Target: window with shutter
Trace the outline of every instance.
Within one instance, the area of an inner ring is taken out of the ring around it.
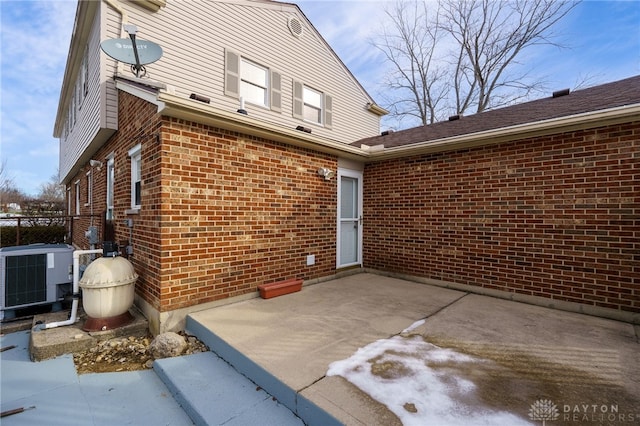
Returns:
[[[271,111],[281,112],[282,95],[281,94],[281,77],[280,73],[271,70]]]
[[[328,129],[332,129],[333,105],[333,101],[332,97],[322,92],[312,88],[298,81],[293,81],[293,117],[323,126]]]
[[[323,118],[323,97],[322,93],[310,88],[306,86],[303,88],[304,110],[304,120],[318,124],[322,124]]]
[[[258,64],[241,57],[240,68],[240,96],[246,101],[253,104],[265,107],[267,107],[269,103],[268,96],[268,88],[269,70],[266,68]]]
[[[296,118],[303,119],[303,84],[298,81],[293,81],[293,117]]]
[[[240,83],[239,69],[240,67],[240,56],[234,52],[227,50],[225,52],[225,86],[224,93],[228,96],[239,97]]]
[[[332,127],[332,97],[328,95],[325,94],[324,99],[324,109],[325,107],[324,116],[324,124],[325,128],[331,129]]]

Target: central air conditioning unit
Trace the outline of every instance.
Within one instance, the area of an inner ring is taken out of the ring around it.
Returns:
[[[65,244],[35,244],[31,245],[0,248],[0,320],[11,317],[15,317],[15,310],[37,305],[55,303],[64,299],[65,294],[70,291],[73,278],[73,247]]]

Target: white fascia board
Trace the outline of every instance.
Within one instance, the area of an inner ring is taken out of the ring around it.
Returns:
[[[434,140],[419,142],[413,144],[374,150],[369,148],[369,161],[379,161],[394,158],[456,150],[497,144],[521,139],[554,134],[575,130],[585,129],[640,120],[640,104],[634,104],[597,111],[578,114],[557,118],[468,134]]]
[[[148,102],[157,105],[159,108],[164,105],[158,101],[158,96],[157,94],[158,90],[164,89],[167,87],[163,83],[155,82],[148,80],[142,80],[142,79],[117,76],[115,83],[117,89],[133,95]]]

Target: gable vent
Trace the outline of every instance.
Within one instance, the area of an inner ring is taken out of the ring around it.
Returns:
[[[289,17],[288,22],[288,27],[291,33],[296,37],[301,37],[303,33],[303,27],[301,22],[298,18],[294,17]]]

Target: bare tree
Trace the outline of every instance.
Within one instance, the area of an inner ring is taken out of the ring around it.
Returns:
[[[472,109],[479,113],[489,108],[506,105],[527,97],[533,92],[543,88],[544,81],[529,76],[529,70],[518,71],[518,60],[525,49],[537,45],[555,45],[552,27],[575,7],[577,3],[557,0],[439,0],[414,3],[398,0],[392,9],[386,11],[393,29],[385,29],[380,40],[374,44],[384,52],[394,68],[393,79],[388,79],[385,85],[399,94],[389,105],[392,114],[417,117],[425,125],[448,113],[463,114]],[[427,15],[428,6],[435,10]],[[415,112],[408,111],[412,106]]]
[[[15,188],[15,184],[12,178],[8,174],[6,166],[6,159],[0,162],[0,190],[3,193],[11,188]]]
[[[51,176],[49,181],[41,184],[37,198],[43,201],[50,202],[64,202],[65,196],[65,189],[64,185],[60,184],[59,179],[59,173],[57,172]]]
[[[7,212],[10,204],[15,204],[19,205],[27,198],[16,186],[13,178],[8,173],[6,165],[6,160],[3,160],[0,164],[0,211]]]
[[[518,55],[527,47],[544,44],[559,45],[553,42],[552,26],[565,16],[578,3],[571,3],[555,0],[448,0],[443,5],[443,30],[452,36],[460,47],[461,52],[454,84],[456,92],[456,113],[463,114],[471,105],[475,105],[476,112],[481,112],[490,107],[501,106],[527,96],[532,92],[540,88],[542,82],[534,79],[530,79],[526,71],[512,75],[508,73],[509,67],[516,64]]]
[[[427,3],[397,1],[392,8],[385,11],[392,25],[392,29],[384,28],[380,38],[372,43],[382,51],[388,61],[393,65],[393,69],[386,77],[386,86],[402,94],[394,99],[388,99],[387,105],[393,115],[401,119],[406,116],[418,118],[423,124],[432,123],[436,120],[439,105],[445,99],[448,88],[445,83],[446,71],[438,62],[435,56],[436,46],[442,37],[438,23],[438,11],[430,13]]]

